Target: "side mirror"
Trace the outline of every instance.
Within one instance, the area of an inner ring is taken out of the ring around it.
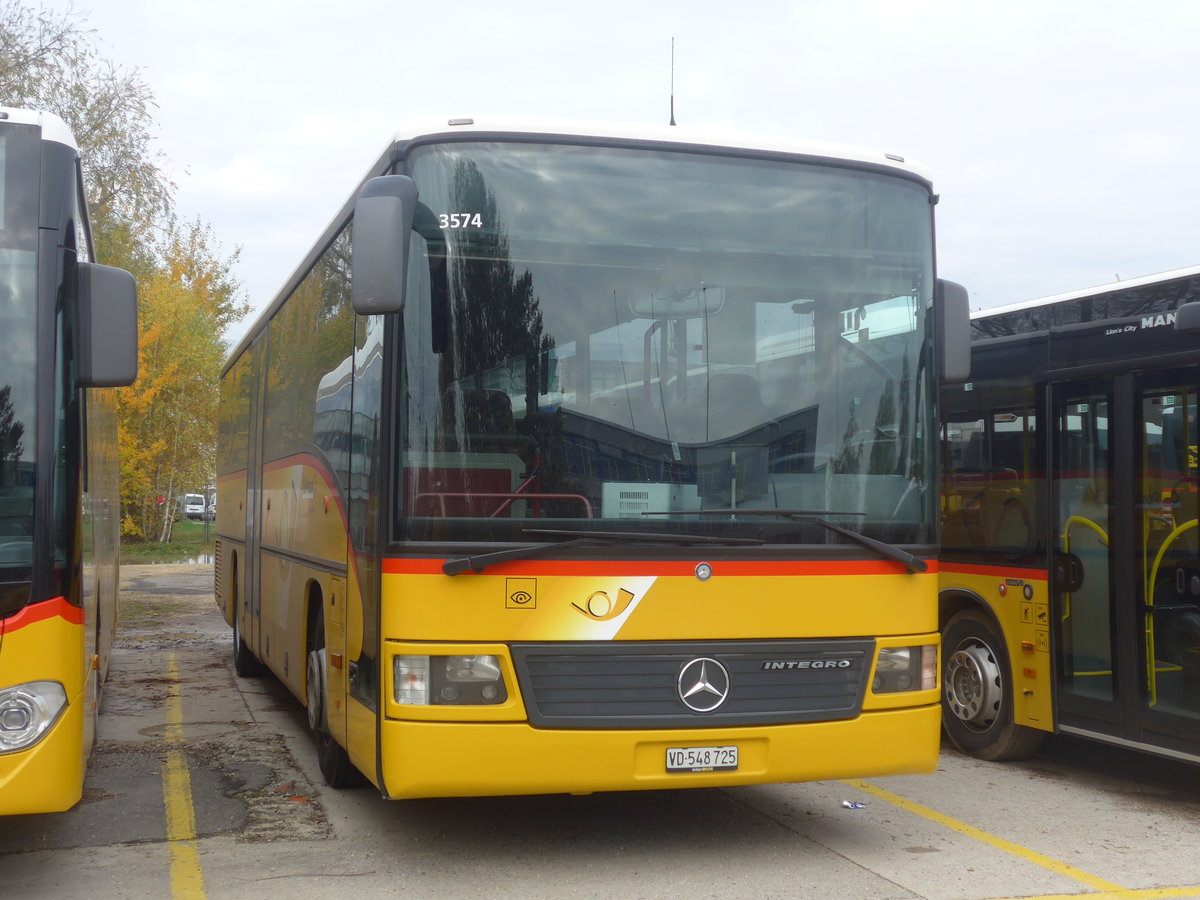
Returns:
[[[946,384],[966,382],[970,375],[970,316],[968,291],[957,283],[938,279],[935,300],[935,320],[937,324],[938,356],[938,374],[940,382]]]
[[[138,372],[138,332],[136,286],[131,274],[121,269],[81,261],[78,266],[79,301],[78,366],[78,384],[82,387],[114,387],[132,384]]]
[[[1175,310],[1175,330],[1180,333],[1191,334],[1200,332],[1200,302],[1191,302],[1182,305]]]
[[[417,188],[410,177],[398,175],[373,177],[364,185],[355,203],[352,238],[351,265],[351,299],[354,310],[359,314],[368,315],[396,312],[403,309],[410,239],[417,202]]]

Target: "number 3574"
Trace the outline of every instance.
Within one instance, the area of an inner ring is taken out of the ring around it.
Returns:
[[[439,228],[445,229],[483,228],[481,213],[441,213],[439,217]]]

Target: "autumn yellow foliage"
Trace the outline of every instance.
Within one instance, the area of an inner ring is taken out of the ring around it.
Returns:
[[[160,256],[138,278],[139,318],[139,375],[134,384],[118,392],[123,535],[132,540],[168,541],[179,495],[205,491],[215,477],[216,414],[219,372],[225,350],[221,336],[225,326],[243,313],[245,304],[237,299],[237,286],[229,271],[233,259],[222,260],[212,251],[210,234],[198,223],[172,230],[162,244]]]

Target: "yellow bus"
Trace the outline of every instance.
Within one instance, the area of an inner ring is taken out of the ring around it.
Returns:
[[[920,168],[894,155],[822,144],[736,139],[669,128],[459,119],[407,131],[394,140],[227,362],[221,383],[215,596],[233,630],[235,669],[245,676],[269,668],[306,706],[326,781],[337,787],[363,776],[389,798],[698,787],[931,771],[938,755],[936,401],[939,364],[946,378],[965,376],[966,291],[934,277],[932,185]]]
[[[93,741],[99,689],[106,670],[116,617],[119,502],[114,393],[106,388],[130,383],[136,373],[136,304],[133,280],[127,273],[93,263],[76,143],[63,120],[46,113],[0,107],[0,329],[6,346],[0,357],[0,814],[63,811],[80,800],[87,756]]]
[[[1027,756],[1050,733],[1068,734],[1180,759],[1200,761],[1200,547],[1197,528],[1198,469],[1197,398],[1200,388],[1200,267],[973,313],[971,382],[945,388],[942,397],[944,472],[941,580],[946,733],[961,750],[990,760]]]

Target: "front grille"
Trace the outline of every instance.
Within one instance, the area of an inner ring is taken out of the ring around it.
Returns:
[[[549,728],[649,728],[772,724],[850,719],[859,714],[875,645],[873,639],[834,640],[669,642],[580,644],[550,643],[512,645],[513,656],[531,724]],[[680,678],[685,666],[698,659],[715,659],[728,673],[728,695],[721,704],[707,713],[690,709],[681,697]]]

